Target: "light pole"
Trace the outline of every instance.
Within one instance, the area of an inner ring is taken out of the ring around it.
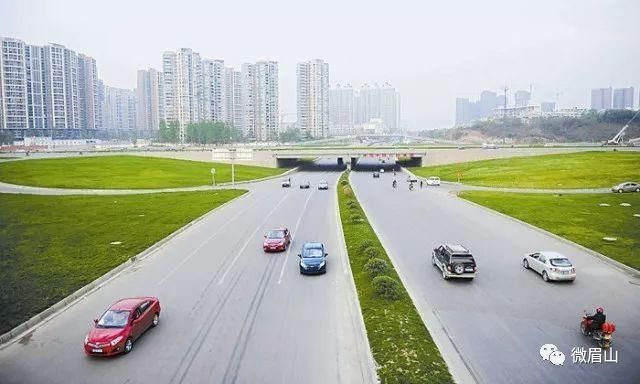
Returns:
[[[230,136],[229,141],[229,153],[231,161],[232,185],[234,188],[235,184],[235,166],[236,152],[236,148],[233,148],[233,144],[232,143],[233,138],[234,137]]]
[[[229,148],[230,156],[231,160],[232,186],[235,186],[235,166],[236,152],[236,148]]]
[[[216,184],[215,181],[215,168],[213,168],[211,169],[212,181],[212,185],[214,188]]]

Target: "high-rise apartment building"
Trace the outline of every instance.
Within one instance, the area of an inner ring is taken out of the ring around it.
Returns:
[[[44,85],[43,48],[38,46],[29,45],[25,45],[25,58],[27,82],[27,106],[29,119],[28,124],[28,128],[34,130],[43,130],[47,127],[46,123],[45,108],[45,92]]]
[[[0,129],[17,130],[27,130],[29,121],[27,102],[27,81],[26,58],[25,51],[28,49],[22,41],[16,39],[4,38],[0,41],[1,45],[0,60]]]
[[[399,98],[395,88],[388,83],[385,83],[380,90],[381,105],[380,108],[380,116],[387,130],[394,132],[399,129],[399,121],[400,117],[399,110]]]
[[[79,53],[78,58],[79,105],[80,104],[80,129],[91,130],[102,129],[102,115],[99,103],[99,94],[98,83],[99,81],[96,62],[94,58]]]
[[[608,88],[592,89],[591,94],[591,108],[598,111],[602,110],[611,109],[612,105],[612,88],[610,87]]]
[[[471,122],[471,107],[470,102],[468,98],[462,98],[458,97],[456,100],[456,117],[455,122],[456,126],[464,125]]]
[[[613,91],[613,109],[634,109],[634,87],[629,87],[627,88],[618,88]]]
[[[232,67],[226,67],[223,69],[222,86],[222,121],[229,124],[233,126],[234,124],[234,117],[235,109],[234,105],[236,100],[235,95],[236,90],[235,85],[235,78],[234,74],[235,72]]]
[[[392,131],[398,130],[400,117],[399,96],[394,87],[387,83],[380,86],[377,83],[372,86],[365,84],[361,87],[355,101],[355,121],[357,125],[367,124],[373,119],[381,119],[383,130]]]
[[[279,74],[278,63],[274,61],[259,61],[256,65],[256,139],[260,141],[274,141],[278,139],[279,131]]]
[[[136,130],[136,94],[134,90],[109,87],[105,87],[105,128],[108,130]]]
[[[297,124],[302,133],[315,138],[323,138],[328,136],[329,132],[329,65],[322,60],[317,59],[311,61],[298,63],[297,70]]]
[[[243,132],[243,107],[242,84],[242,72],[233,70],[233,86],[232,84],[233,92],[233,118],[232,123],[235,128],[241,132]]]
[[[235,99],[240,101],[240,108],[233,107],[236,111],[235,125],[247,139],[261,141],[270,141],[278,139],[279,129],[279,75],[278,63],[274,61],[261,61],[256,63],[246,63],[242,65],[240,74],[234,74]],[[238,78],[240,87],[236,86]]]
[[[349,84],[345,85],[344,87],[338,84],[333,88],[329,90],[330,130],[331,134],[341,135],[353,133],[355,126],[355,93],[353,87]]]
[[[29,135],[65,138],[78,137],[81,131],[101,129],[102,119],[98,81],[97,65],[94,59],[57,44],[41,46],[29,45],[17,39],[0,38],[1,51],[0,60],[0,129],[7,129],[17,138]]]
[[[225,121],[225,103],[224,91],[225,69],[223,60],[208,60],[202,60],[202,89],[203,103],[202,120],[207,120],[217,122]]]
[[[155,131],[159,129],[160,121],[164,120],[163,112],[164,108],[163,73],[151,68],[144,70],[138,70],[137,77],[136,100],[136,126],[138,130]]]
[[[200,121],[201,115],[204,110],[204,106],[202,72],[202,62],[199,54],[187,48],[181,48],[178,52],[168,51],[163,53],[163,66],[164,82],[165,104],[165,115],[167,121],[177,121],[180,127],[179,136],[182,142],[185,136],[185,128],[188,123]]]
[[[256,131],[256,71],[255,64],[245,63],[241,67],[240,81],[241,83],[241,124],[240,128],[244,137],[249,139],[256,140],[257,136]]]

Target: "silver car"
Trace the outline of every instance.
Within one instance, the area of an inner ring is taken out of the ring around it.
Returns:
[[[574,281],[576,277],[576,271],[570,260],[561,254],[555,252],[545,251],[538,252],[530,253],[525,255],[522,262],[525,269],[530,269],[540,274],[545,282],[548,282],[552,280],[559,281]]]
[[[612,192],[622,193],[625,192],[640,192],[640,183],[632,182],[626,182],[618,185],[614,186],[611,188]]]

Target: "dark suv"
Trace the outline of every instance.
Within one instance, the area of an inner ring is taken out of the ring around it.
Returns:
[[[475,277],[477,270],[475,259],[468,249],[461,245],[454,245],[444,244],[434,248],[432,255],[432,263],[440,269],[442,273],[442,277],[446,280],[450,278],[465,278],[472,279]]]

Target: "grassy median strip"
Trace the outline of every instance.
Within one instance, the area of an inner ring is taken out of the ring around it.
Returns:
[[[370,225],[349,184],[348,173],[343,174],[339,182],[338,195],[342,224],[350,262],[369,340],[374,358],[379,366],[378,373],[382,383],[449,383],[453,381],[448,369],[406,290],[402,284],[376,234]]]
[[[460,194],[461,197],[514,217],[594,250],[622,263],[640,270],[640,193],[618,194],[526,194],[476,191],[467,191]],[[604,237],[615,238],[615,241],[605,241]]]
[[[182,226],[222,204],[243,194],[244,190],[219,190],[212,192],[169,193],[159,194],[114,196],[47,196],[0,194],[0,331],[0,335],[23,322],[157,242]]]
[[[567,154],[557,154],[477,161],[446,165],[415,168],[410,168],[413,173],[421,177],[438,176],[443,180],[451,181],[474,185],[496,187],[531,188],[586,188],[609,187],[625,181],[638,181],[640,177],[640,152],[634,151],[590,151]]]
[[[171,188],[208,185],[212,184],[211,168],[215,168],[216,183],[231,182],[231,165],[196,161],[124,155],[125,156],[103,156],[44,159],[4,162],[0,166],[0,181],[14,184],[43,187],[70,188],[120,189]],[[251,180],[281,174],[285,169],[240,165],[235,165],[236,181]]]

